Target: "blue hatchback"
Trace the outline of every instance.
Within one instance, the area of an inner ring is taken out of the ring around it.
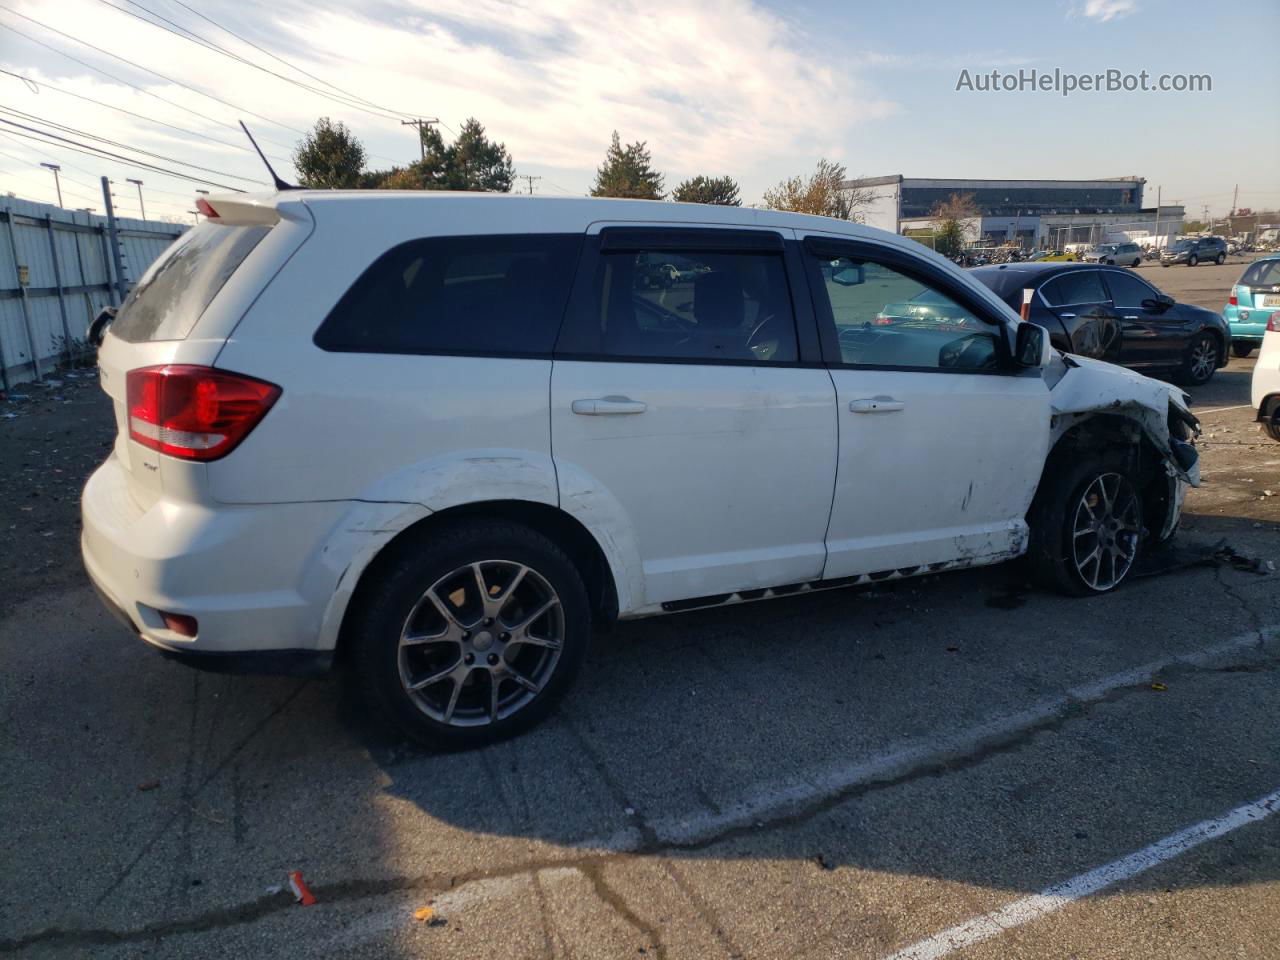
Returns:
[[[1239,357],[1246,357],[1261,344],[1269,319],[1280,310],[1280,254],[1273,254],[1255,261],[1249,265],[1240,279],[1232,289],[1222,315],[1230,326],[1232,352]]]

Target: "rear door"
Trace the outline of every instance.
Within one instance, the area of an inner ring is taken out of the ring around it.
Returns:
[[[1079,268],[1066,271],[1047,281],[1040,287],[1037,294],[1042,304],[1056,316],[1065,328],[1071,341],[1070,351],[1086,356],[1116,362],[1128,362],[1122,356],[1129,346],[1122,338],[1122,330],[1097,268]]]
[[[1011,366],[1002,315],[940,268],[890,246],[815,235],[806,238],[806,267],[817,310],[822,346],[836,387],[839,446],[837,481],[828,534],[826,578],[916,570],[924,564],[967,564],[988,562],[1021,552],[1026,542],[1025,516],[1043,467],[1049,436],[1049,392],[1040,372]]]
[[[787,267],[789,231],[595,225],[591,228],[568,317],[556,348],[551,387],[552,444],[562,507],[596,530],[610,530],[638,559],[644,599],[637,607],[803,582],[821,577],[835,471],[836,441],[835,393],[830,377],[819,361],[811,308]],[[670,281],[654,282],[654,264],[673,264]]]

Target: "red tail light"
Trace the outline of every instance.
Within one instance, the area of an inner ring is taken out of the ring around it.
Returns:
[[[211,461],[226,455],[241,442],[269,410],[281,393],[278,386],[245,376],[201,366],[187,365],[167,365],[134,369],[127,373],[127,400],[130,437],[144,446],[181,459]]]
[[[209,219],[217,219],[219,215],[206,198],[202,196],[197,198],[196,203],[196,207],[198,211]]]
[[[1280,320],[1277,319],[1278,315],[1273,312],[1268,320],[1266,331],[1271,332],[1280,332]]]
[[[1238,298],[1236,294],[1232,293],[1229,297],[1228,301],[1228,305],[1238,305]]]

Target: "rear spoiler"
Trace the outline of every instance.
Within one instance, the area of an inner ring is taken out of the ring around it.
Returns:
[[[212,223],[240,226],[255,225],[273,226],[283,220],[301,222],[310,222],[310,217],[301,200],[285,195],[263,193],[259,194],[230,194],[202,196],[196,202],[197,210]]]

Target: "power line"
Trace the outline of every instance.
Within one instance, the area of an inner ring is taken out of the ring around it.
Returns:
[[[39,93],[42,86],[55,92],[94,104],[101,107],[182,133],[235,149],[250,152],[250,148],[241,144],[223,140],[197,131],[182,127],[115,106],[96,99],[61,88],[42,80],[36,81],[27,76],[6,70],[0,69],[0,73],[14,77],[36,88],[34,92]],[[288,162],[287,158],[269,155],[273,159]],[[144,94],[149,91],[141,90]]]
[[[399,116],[411,116],[411,111],[401,111],[386,107],[359,96],[307,71],[288,60],[266,49],[195,9],[181,0],[172,0],[178,5],[245,44],[305,76],[334,90],[354,100]]]
[[[0,112],[20,117],[29,121],[41,123],[62,131],[101,142],[111,146],[205,172],[258,184],[264,183],[254,178],[203,166],[135,147],[76,128],[55,122],[39,116],[0,106]],[[38,130],[34,132],[50,135],[47,131]],[[0,122],[11,123],[0,117]]]
[[[193,92],[238,111],[295,133],[306,135],[306,132],[237,105],[141,65],[135,62],[75,37],[1,4],[0,9],[17,16],[60,36],[121,62],[138,70],[152,75],[160,79]]]
[[[217,187],[239,193],[245,193],[243,189],[163,168],[153,164],[118,155],[94,146],[77,142],[57,135],[36,130],[37,134],[73,145],[62,148],[75,152],[118,160],[134,168],[161,173],[181,179]],[[12,135],[47,145],[57,145],[28,133],[13,133]],[[0,119],[0,123],[31,129],[7,120]]]
[[[119,77],[33,37],[7,24],[0,23],[0,27],[18,35],[31,42],[51,51],[114,81],[184,112],[199,117],[216,125],[238,130],[234,125],[214,118],[159,95],[138,85]],[[291,145],[282,144],[278,141],[268,141],[287,147],[291,149]],[[269,140],[265,135],[262,139]]]
[[[346,107],[358,110],[383,119],[399,120],[397,115],[384,111],[380,108],[371,108],[356,102],[345,96],[340,97],[267,68],[235,53],[133,0],[125,1],[164,23],[158,23],[141,15],[117,6],[108,0],[97,1],[122,14],[126,15],[211,51],[217,53]]]

